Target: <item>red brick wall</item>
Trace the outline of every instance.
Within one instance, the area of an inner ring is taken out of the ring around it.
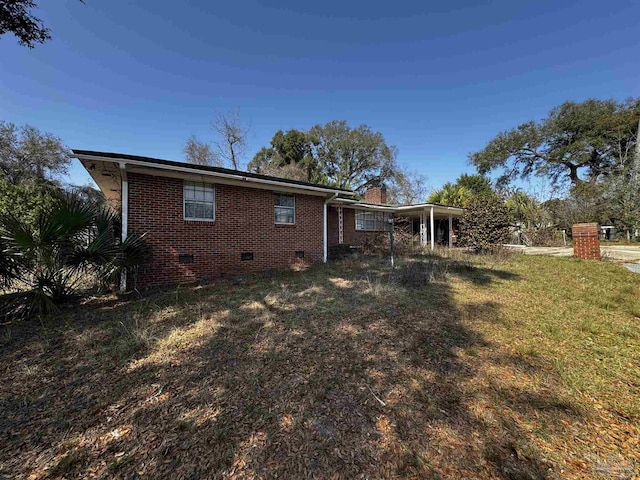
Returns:
[[[355,214],[356,210],[351,208],[343,208],[343,244],[348,245],[360,246],[364,244],[367,238],[382,235],[388,235],[388,232],[375,232],[357,231],[355,228]],[[339,237],[337,207],[328,207],[328,246],[338,245]]]
[[[329,206],[327,210],[328,240],[328,247],[334,246],[339,244],[339,223],[338,208]],[[345,211],[343,208],[343,213]]]
[[[574,257],[584,259],[600,260],[600,244],[598,234],[598,223],[584,223],[582,224],[576,224],[572,226],[573,247],[574,251]]]
[[[365,243],[367,236],[367,231],[357,231],[355,228],[355,209],[345,208],[343,211],[343,233],[344,243],[348,245],[361,245]]]
[[[295,226],[274,225],[274,207],[275,195],[273,191],[219,184],[215,184],[215,222],[184,221],[183,216],[183,179],[178,179],[130,173],[128,177],[129,185],[129,230],[141,233],[147,232],[148,240],[152,247],[152,258],[138,275],[138,286],[145,287],[207,280],[228,273],[252,272],[288,266],[296,262],[295,251],[304,251],[304,261],[311,263],[321,262],[323,257],[323,197],[300,194],[296,194]],[[193,255],[194,263],[180,265],[178,255]],[[241,252],[253,252],[254,260],[240,261]]]

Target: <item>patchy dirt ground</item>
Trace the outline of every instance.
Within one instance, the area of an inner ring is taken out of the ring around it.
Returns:
[[[640,246],[609,245],[604,243],[600,245],[602,254],[615,261],[624,262],[640,262]],[[522,249],[522,252],[529,255],[542,255],[558,257],[569,257],[573,256],[573,247],[527,247]]]
[[[564,259],[522,256],[505,260],[423,257],[418,267],[403,266],[392,276],[380,261],[348,262],[207,287],[181,288],[140,298],[97,297],[42,323],[16,325],[3,331],[0,340],[0,478],[174,478],[463,478],[468,479],[629,478],[640,473],[640,369],[640,279],[615,265]]]

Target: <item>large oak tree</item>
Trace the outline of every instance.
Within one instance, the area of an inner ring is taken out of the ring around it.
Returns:
[[[272,137],[271,147],[264,147],[256,154],[248,166],[251,171],[328,184],[342,188],[349,188],[361,193],[369,187],[395,182],[397,176],[404,174],[396,166],[396,148],[387,145],[382,133],[372,131],[369,126],[361,125],[355,128],[350,127],[346,121],[332,121],[324,125],[316,125],[306,132],[295,130],[285,132],[279,131]]]
[[[511,130],[498,134],[481,150],[470,155],[470,160],[482,174],[498,170],[502,173],[498,183],[505,184],[517,178],[526,178],[532,175],[547,177],[555,184],[568,180],[573,186],[585,181],[594,183],[618,171],[632,153],[637,140],[637,124],[640,113],[640,98],[625,101],[589,99],[583,102],[566,102],[550,111],[548,117],[540,121],[528,121]]]
[[[382,134],[371,130],[368,125],[361,125],[355,128],[351,128],[346,121],[333,121],[323,125],[317,125],[311,128],[310,133],[318,144],[315,149],[317,158],[321,165],[329,181],[337,187],[350,189],[361,192],[372,186],[379,185],[392,178],[396,170],[396,159],[397,151],[394,146],[388,146]]]

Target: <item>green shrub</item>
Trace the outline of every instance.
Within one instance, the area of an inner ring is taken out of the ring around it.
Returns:
[[[148,247],[142,235],[131,234],[124,241],[120,241],[120,224],[118,216],[112,211],[77,194],[62,193],[49,205],[44,207],[33,221],[7,213],[0,215],[0,286],[11,293],[0,296],[0,314],[9,319],[23,318],[54,312],[57,306],[75,296],[86,274],[94,274],[103,288],[113,286],[123,272],[132,271],[147,259]]]
[[[508,241],[512,224],[511,216],[507,207],[502,200],[493,196],[485,196],[471,201],[464,213],[460,225],[460,245],[473,248],[477,252],[484,252],[494,250]]]

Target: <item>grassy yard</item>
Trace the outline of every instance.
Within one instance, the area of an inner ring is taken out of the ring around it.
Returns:
[[[612,264],[543,257],[467,258],[456,253],[456,258],[424,257],[408,260],[391,276],[386,264],[376,260],[350,261],[212,286],[183,288],[132,299],[98,297],[41,324],[20,325],[0,331],[0,478],[389,478],[516,479],[559,478],[629,478],[640,473],[640,276]]]

